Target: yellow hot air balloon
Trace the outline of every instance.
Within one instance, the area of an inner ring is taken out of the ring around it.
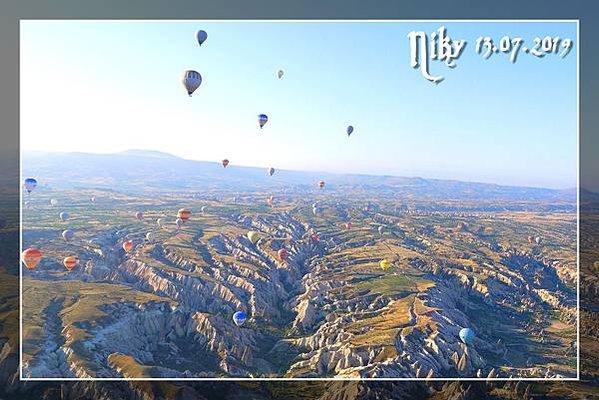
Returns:
[[[178,212],[177,217],[181,219],[183,223],[187,222],[191,215],[191,211],[185,208],[181,208]]]
[[[255,231],[249,231],[247,234],[248,239],[253,243],[251,244],[256,244],[260,238],[259,233]]]
[[[392,265],[390,261],[386,259],[382,259],[379,264],[382,270],[385,271],[389,269]]]
[[[64,257],[63,264],[70,272],[79,262],[80,261],[76,258],[78,257],[70,256],[65,258]]]
[[[33,270],[39,263],[41,260],[42,256],[42,252],[36,248],[31,247],[22,252],[22,258],[24,263],[29,270]]]

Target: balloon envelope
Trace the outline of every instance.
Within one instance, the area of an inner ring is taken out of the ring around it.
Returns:
[[[279,250],[278,251],[278,255],[281,261],[283,261],[287,259],[288,255],[288,251],[285,249],[281,249]]]
[[[50,202],[50,203],[52,206],[56,206],[58,203],[59,202],[55,199],[51,199]]]
[[[280,80],[283,77],[284,73],[284,71],[280,69],[277,72],[277,76]]]
[[[268,119],[268,116],[265,114],[259,114],[258,119],[259,124],[260,128],[264,128],[262,127],[267,123]]]
[[[142,220],[143,218],[143,213],[139,211],[135,213],[135,217],[139,220]]]
[[[200,46],[206,41],[207,37],[207,33],[203,30],[198,30],[196,33],[196,38]]]
[[[191,215],[191,211],[185,208],[182,208],[178,210],[177,217],[182,220],[183,223],[187,222]]]
[[[384,225],[383,227],[382,225],[378,227],[378,233],[382,235],[384,232]]]
[[[42,256],[42,252],[36,248],[31,247],[22,252],[22,258],[24,263],[29,270],[33,270],[39,263],[41,260]]]
[[[62,212],[59,214],[60,220],[64,222],[65,221],[69,218],[69,214],[66,212]]]
[[[353,125],[352,127],[351,125],[347,127],[347,133],[348,137],[352,134],[354,130]]]
[[[155,237],[154,233],[150,232],[149,231],[146,235],[146,239],[149,241],[153,241]]]
[[[473,341],[475,336],[474,331],[469,328],[462,328],[459,333],[459,336],[463,343],[467,344],[471,344]]]
[[[37,180],[33,178],[26,178],[24,182],[24,188],[28,191],[26,192],[31,193],[32,190],[36,188],[37,184]]]
[[[243,312],[242,311],[238,311],[233,314],[233,320],[235,324],[239,327],[243,325],[247,319],[247,315]]]
[[[391,268],[391,263],[389,260],[385,259],[383,260],[381,260],[379,264],[380,268],[384,271],[389,270],[387,269]]]
[[[74,231],[70,229],[69,229],[62,231],[62,236],[65,241],[70,241],[74,236]]]
[[[223,159],[222,162],[223,167],[226,168],[228,166],[229,162],[229,160],[227,159]]]
[[[133,242],[130,240],[126,241],[122,244],[122,248],[126,251],[124,252],[128,252],[132,250],[134,246]]]
[[[63,259],[63,265],[70,271],[77,265],[79,261],[77,258],[78,257],[70,256]]]
[[[192,70],[187,70],[183,72],[181,79],[182,83],[186,90],[189,96],[191,97],[194,91],[200,86],[202,82],[202,78],[199,72]]]
[[[183,224],[184,223],[182,219],[181,218],[177,218],[175,222],[178,228],[180,228]]]
[[[164,223],[164,219],[162,218],[158,218],[157,220],[157,224],[161,227],[162,227]]]
[[[259,233],[255,231],[249,231],[247,234],[247,238],[253,243],[251,244],[256,244],[258,241],[260,237],[259,238]]]
[[[324,181],[320,181],[319,184],[319,186],[321,189],[325,187],[325,183]]]
[[[275,170],[273,167],[270,167],[268,170],[269,177],[270,176],[272,176],[274,174]]]

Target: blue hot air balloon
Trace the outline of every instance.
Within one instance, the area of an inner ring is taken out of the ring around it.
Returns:
[[[24,187],[27,191],[29,194],[37,186],[37,182],[36,179],[32,178],[26,178],[24,182]]]
[[[350,126],[347,127],[347,133],[348,137],[353,133],[354,129],[354,127],[350,125]]]
[[[66,212],[62,212],[59,214],[60,220],[64,222],[65,221],[69,218],[69,214]]]
[[[463,343],[468,344],[472,344],[473,340],[474,340],[475,334],[473,330],[469,328],[464,328],[460,330],[459,335],[459,336]]]
[[[196,33],[196,38],[200,46],[206,41],[207,37],[207,33],[203,30],[198,30]]]
[[[268,120],[268,116],[265,114],[259,114],[258,119],[259,125],[261,129],[262,129],[265,124],[266,124]]]
[[[234,313],[233,318],[234,323],[239,327],[242,326],[247,319],[247,315],[243,312],[242,311],[238,311]]]

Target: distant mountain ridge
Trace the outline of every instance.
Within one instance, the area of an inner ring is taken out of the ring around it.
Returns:
[[[411,195],[425,198],[470,199],[490,200],[495,199],[510,199],[521,201],[576,202],[576,189],[562,190],[539,188],[507,186],[485,183],[476,183],[453,180],[426,179],[418,177],[383,176],[283,170],[278,169],[272,177],[268,176],[266,168],[230,166],[225,168],[218,162],[196,161],[184,159],[164,152],[133,149],[113,154],[24,152],[22,156],[22,175],[35,177],[42,187],[46,185],[54,187],[90,187],[129,191],[217,190],[241,192],[279,189],[316,190],[318,181],[323,180],[327,183],[325,190],[342,190],[375,191],[384,196]]]

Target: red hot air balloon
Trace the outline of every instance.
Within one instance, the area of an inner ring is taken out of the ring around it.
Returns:
[[[22,252],[22,258],[24,263],[29,270],[33,270],[39,263],[41,260],[42,256],[42,252],[36,248],[31,247]]]
[[[278,255],[281,261],[285,261],[287,259],[288,255],[288,251],[285,249],[281,249],[279,250],[278,251]]]
[[[223,167],[226,168],[228,166],[229,162],[229,160],[227,159],[223,159],[222,162]]]
[[[133,249],[134,245],[132,241],[130,240],[126,240],[122,245],[122,246],[125,251],[125,252],[129,252]]]
[[[319,184],[319,188],[322,189],[325,187],[325,183],[324,181],[320,181]]]

